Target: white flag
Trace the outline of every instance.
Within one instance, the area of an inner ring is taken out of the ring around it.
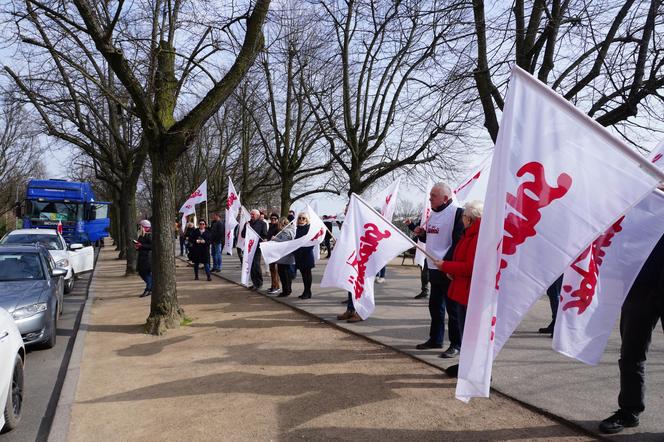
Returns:
[[[616,222],[581,253],[570,267],[565,271],[554,333],[553,347],[556,351],[594,366],[599,362],[628,293],[638,274],[655,246],[664,233],[664,193],[655,190]],[[664,147],[663,143],[651,154],[651,161],[660,167],[664,167],[664,161],[660,161]]]
[[[360,201],[358,195],[352,194],[339,238],[326,267],[321,283],[321,287],[336,287],[344,289],[352,293],[352,298],[356,311],[362,319],[368,318],[374,310],[375,306],[373,292],[375,276],[387,263],[406,250],[412,247],[413,243],[399,232],[397,228],[383,219],[365,203]]]
[[[252,229],[250,225],[246,225],[245,240],[243,247],[243,254],[241,276],[241,283],[246,286],[249,286],[251,267],[260,239],[259,235]]]
[[[268,241],[261,244],[262,257],[268,265],[291,253],[301,247],[314,247],[314,253],[317,247],[320,251],[320,243],[325,239],[326,228],[322,221],[309,205],[307,208],[310,218],[310,227],[307,234],[299,238],[288,241],[279,242],[273,241]]]
[[[483,160],[478,167],[475,168],[472,174],[461,181],[461,182],[454,191],[456,200],[460,203],[470,202],[475,200],[484,201],[486,195],[493,153],[492,153]]]
[[[207,180],[205,180],[195,191],[191,193],[187,200],[183,205],[180,210],[180,212],[189,214],[193,213],[193,209],[195,205],[205,201],[207,201]]]
[[[388,189],[385,197],[381,207],[381,214],[384,218],[390,222],[392,222],[398,199],[398,194],[401,178],[399,177]]]
[[[474,397],[488,397],[493,359],[524,316],[540,296],[564,271],[582,250],[621,215],[651,192],[657,184],[656,169],[646,161],[640,162],[637,154],[625,153],[626,145],[528,73],[515,66],[512,72],[490,173],[485,208],[479,236],[461,352],[456,397],[464,401]],[[639,165],[651,171],[650,176]]]
[[[433,184],[430,178],[431,177],[427,177],[427,183],[424,195],[422,211],[420,217],[420,226],[426,230],[426,225],[431,214],[431,203],[429,199]],[[416,248],[416,252],[414,260],[416,264],[423,268],[426,260],[426,256],[422,251],[425,247],[425,243],[421,242],[418,238],[417,242],[420,246]]]
[[[226,235],[223,252],[232,255],[234,236],[234,229],[238,224],[237,218],[241,205],[239,197],[229,176],[229,182],[225,213],[225,227]]]
[[[563,288],[555,325],[553,347],[556,351],[591,365],[598,364],[620,312],[623,303],[640,270],[664,232],[664,193],[657,190],[648,196],[615,223],[589,246],[582,253],[564,273]]]
[[[236,243],[236,247],[242,249],[244,248],[245,240],[241,235],[242,230],[245,225],[249,222],[251,217],[250,212],[243,206],[241,206],[240,211],[239,225],[238,234],[238,238]]]

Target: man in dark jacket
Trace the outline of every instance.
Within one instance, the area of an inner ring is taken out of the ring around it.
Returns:
[[[212,213],[212,222],[209,229],[212,241],[211,251],[213,263],[211,271],[214,272],[220,272],[222,267],[222,254],[221,252],[225,233],[224,232],[224,226],[218,213]]]
[[[326,248],[327,252],[327,254],[326,258],[329,259],[331,255],[331,240],[332,236],[331,232],[333,228],[333,224],[332,222],[327,215],[323,215],[323,222],[325,226],[327,229],[324,240],[324,244]]]
[[[664,328],[664,236],[662,236],[646,261],[630,290],[622,307],[620,322],[620,331],[622,340],[619,363],[620,375],[620,392],[618,398],[618,402],[620,409],[611,416],[600,423],[599,428],[601,432],[611,434],[620,432],[626,427],[635,427],[639,425],[639,414],[645,410],[644,398],[645,394],[645,362],[654,329],[660,320]]]
[[[144,291],[139,297],[145,297],[151,295],[152,285],[152,272],[151,274],[152,260],[151,233],[151,223],[147,220],[142,220],[139,222],[140,234],[135,244],[135,246],[138,252],[137,261],[137,271],[146,284]]]
[[[260,241],[259,241],[251,266],[250,275],[253,285],[252,290],[257,290],[261,289],[263,282],[261,263],[261,256]],[[261,218],[259,210],[253,209],[250,213],[250,220],[247,224],[253,229],[262,241],[267,239],[267,226]],[[242,227],[241,235],[244,239],[246,236],[246,225]]]

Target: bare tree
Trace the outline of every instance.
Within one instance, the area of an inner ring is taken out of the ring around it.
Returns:
[[[199,2],[183,2],[179,0],[156,0],[147,3],[103,2],[76,0],[71,2],[24,0],[33,11],[66,32],[69,36],[83,40],[84,45],[102,56],[131,100],[129,110],[141,120],[142,137],[152,164],[154,284],[151,306],[145,329],[150,333],[161,334],[168,328],[178,326],[183,313],[177,301],[172,223],[174,212],[174,180],[178,158],[193,142],[205,122],[213,116],[239,83],[251,65],[263,42],[261,29],[271,1],[263,0],[241,4],[233,3],[217,9],[208,7]],[[137,54],[135,64],[127,54]],[[245,37],[237,39],[240,32]],[[111,92],[109,98],[116,96]]]
[[[322,2],[325,13],[322,18],[329,24],[336,46],[332,59],[325,62],[335,71],[322,73],[328,78],[327,87],[311,92],[312,106],[329,144],[329,150],[339,169],[337,176],[347,177],[349,192],[360,193],[379,180],[400,169],[430,162],[452,154],[448,150],[454,146],[467,120],[467,106],[462,106],[461,87],[450,80],[456,75],[456,62],[449,55],[460,36],[456,35],[456,26],[460,12],[453,2],[359,0]]]
[[[503,108],[503,92],[512,62],[528,71],[583,109],[603,126],[622,126],[627,123],[642,124],[638,121],[627,121],[641,110],[649,117],[662,117],[662,96],[659,91],[664,85],[664,49],[661,35],[664,12],[661,0],[638,1],[630,0],[620,1],[516,0],[509,9],[498,7],[487,13],[483,0],[472,0],[472,11],[475,39],[460,55],[466,57],[474,52],[475,56],[471,58],[475,85],[483,111],[484,125],[493,140],[497,137],[499,126],[497,112]]]

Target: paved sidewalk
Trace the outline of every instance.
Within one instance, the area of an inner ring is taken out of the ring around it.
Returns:
[[[551,349],[551,339],[535,332],[550,322],[550,309],[547,297],[543,296],[507,343],[494,364],[492,387],[518,400],[577,424],[591,432],[597,432],[597,423],[616,410],[619,385],[618,364],[620,340],[617,328],[613,333],[601,362],[597,367],[591,367],[558,354]],[[295,279],[292,297],[277,299],[349,330],[408,353],[431,364],[444,368],[457,362],[438,358],[439,351],[420,351],[413,348],[428,337],[429,318],[427,300],[414,300],[413,296],[420,292],[419,268],[411,265],[401,265],[401,258],[394,260],[388,268],[386,283],[375,285],[376,311],[367,321],[352,324],[336,320],[336,315],[346,310],[340,302],[346,298],[346,293],[338,289],[323,289],[318,285],[327,260],[320,261],[314,271],[313,298],[309,300],[296,299],[302,291],[301,279]],[[616,440],[664,441],[664,369],[664,341],[659,324],[653,335],[653,341],[647,363],[646,411],[641,415],[641,425],[611,437]],[[222,276],[239,283],[240,269],[238,256],[224,256]],[[264,289],[269,288],[269,275],[265,280]]]
[[[191,268],[178,260],[177,274],[180,303],[193,322],[158,338],[141,332],[150,299],[136,297],[143,287],[138,277],[123,278],[123,265],[110,250],[102,252],[91,291],[95,299],[86,324],[85,345],[67,439],[72,441],[147,440],[432,440],[590,440],[573,430],[500,396],[466,405],[453,399],[454,382],[434,368],[380,345],[376,345],[223,280],[193,281]]]

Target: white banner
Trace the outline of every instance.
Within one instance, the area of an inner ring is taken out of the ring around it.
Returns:
[[[263,242],[261,246],[262,256],[264,260],[268,265],[291,253],[301,247],[314,247],[314,254],[317,247],[320,251],[320,244],[325,238],[326,229],[322,221],[309,205],[307,208],[310,218],[310,227],[307,234],[299,238],[288,241],[277,242],[273,241]]]
[[[246,225],[245,242],[243,246],[243,254],[241,274],[241,283],[248,287],[251,280],[250,275],[252,263],[260,240],[259,235],[252,229],[250,225]]]
[[[232,255],[234,238],[234,229],[238,224],[237,218],[241,205],[240,199],[229,176],[229,183],[228,190],[225,213],[225,228],[226,236],[224,244],[223,252]]]
[[[629,156],[624,150],[629,148],[594,121],[525,71],[515,66],[512,72],[490,173],[485,208],[479,236],[461,352],[456,397],[464,401],[474,397],[488,397],[493,360],[521,320],[536,301],[573,261],[579,253],[618,218],[652,191],[658,180],[641,169],[638,154]]]
[[[598,364],[613,328],[618,319],[622,305],[635,279],[655,246],[664,233],[664,193],[655,190],[616,222],[579,255],[572,265],[565,271],[554,333],[553,348],[563,354],[591,365]],[[664,167],[664,161],[660,161],[664,147],[663,142],[651,153],[651,161],[660,167]]]
[[[467,202],[473,201],[475,200],[484,201],[486,195],[493,154],[493,152],[483,160],[478,167],[474,168],[474,172],[463,180],[454,191],[456,200],[462,205]]]
[[[326,267],[320,286],[325,287],[337,287],[351,292],[354,305],[359,316],[365,319],[371,315],[375,308],[374,297],[374,285],[375,275],[394,258],[406,250],[412,247],[412,242],[402,235],[397,228],[383,219],[380,215],[359,199],[358,195],[352,194],[339,238]]]
[[[180,210],[181,213],[188,214],[193,213],[193,209],[196,204],[207,201],[207,179],[191,194],[187,200],[183,205]]]
[[[396,209],[398,198],[398,194],[401,178],[399,177],[388,189],[388,190],[381,207],[381,214],[384,218],[390,222],[392,222],[394,213]]]
[[[648,196],[615,223],[589,246],[582,253],[564,273],[563,286],[554,333],[553,347],[556,351],[591,365],[598,364],[620,312],[623,303],[640,270],[664,232],[664,193],[657,190]]]
[[[243,249],[245,242],[245,238],[242,237],[241,232],[244,227],[250,220],[250,214],[248,210],[243,206],[241,206],[240,211],[240,216],[238,224],[239,225],[238,234],[238,238],[236,243],[236,247]]]
[[[430,195],[433,185],[431,178],[427,176],[427,182],[425,190],[423,197],[422,211],[420,217],[420,226],[426,230],[426,226],[429,218],[431,214],[431,208]],[[426,256],[422,251],[425,247],[425,242],[420,242],[418,238],[417,242],[419,246],[416,251],[414,262],[422,268],[423,268],[426,260]]]

